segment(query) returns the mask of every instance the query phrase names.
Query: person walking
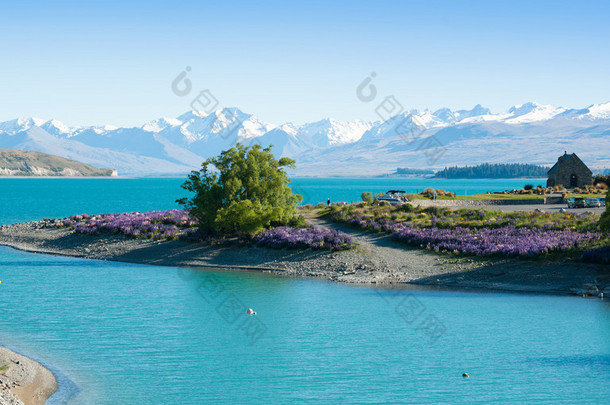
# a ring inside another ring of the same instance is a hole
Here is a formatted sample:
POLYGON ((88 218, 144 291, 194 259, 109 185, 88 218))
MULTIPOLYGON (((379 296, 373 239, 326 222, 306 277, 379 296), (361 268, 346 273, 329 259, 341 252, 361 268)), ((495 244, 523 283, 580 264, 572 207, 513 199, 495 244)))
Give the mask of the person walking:
POLYGON ((330 198, 328 198, 327 201, 327 206, 330 206, 330 198))

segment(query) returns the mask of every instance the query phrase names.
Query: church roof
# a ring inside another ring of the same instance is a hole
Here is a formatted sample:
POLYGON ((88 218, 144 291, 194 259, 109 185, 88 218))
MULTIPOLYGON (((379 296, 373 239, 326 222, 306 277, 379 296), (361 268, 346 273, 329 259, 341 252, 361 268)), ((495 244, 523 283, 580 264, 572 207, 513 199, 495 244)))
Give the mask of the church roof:
MULTIPOLYGON (((576 155, 572 153, 570 154, 564 153, 564 155, 560 156, 557 161, 551 168, 547 173, 548 174, 556 173, 559 167, 559 164, 563 162, 567 162, 573 155, 577 157, 576 155)), ((589 170, 587 166, 587 170, 589 170)))

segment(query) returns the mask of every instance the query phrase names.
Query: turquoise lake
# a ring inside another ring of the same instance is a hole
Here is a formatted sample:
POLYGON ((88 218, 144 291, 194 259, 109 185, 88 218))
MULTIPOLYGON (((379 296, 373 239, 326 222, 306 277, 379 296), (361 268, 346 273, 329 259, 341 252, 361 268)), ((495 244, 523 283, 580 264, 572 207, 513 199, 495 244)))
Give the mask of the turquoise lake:
MULTIPOLYGON (((14 223, 42 219, 46 217, 63 217, 80 213, 97 213, 156 210, 177 208, 176 199, 189 194, 179 186, 184 182, 184 178, 101 179, 80 179, 0 178, 0 224, 14 223)), ((360 201, 360 196, 363 191, 384 192, 390 189, 400 189, 410 193, 421 191, 428 187, 440 188, 462 194, 466 191, 469 195, 517 188, 521 188, 528 183, 536 185, 545 183, 543 179, 459 180, 450 180, 415 178, 372 178, 346 179, 332 178, 326 179, 304 178, 294 178, 291 184, 293 191, 303 196, 303 204, 325 202, 329 198, 333 201, 360 201)))
MULTIPOLYGON (((0 245, 0 344, 39 360, 57 374, 61 387, 48 404, 356 403, 445 403, 449 404, 526 403, 606 404, 610 395, 610 301, 572 297, 413 288, 390 290, 333 283, 323 280, 289 279, 251 272, 201 271, 90 260, 25 253, 0 245), (252 318, 233 308, 251 307, 259 314, 252 318), (460 377, 464 371, 472 376, 467 379, 460 377)), ((0 179, 0 224, 76 214, 174 208, 182 179, 114 179, 110 180, 34 179, 0 179)), ((303 188, 312 199, 325 200, 330 189, 334 200, 357 200, 362 191, 385 191, 391 183, 407 189, 427 186, 422 183, 399 183, 394 179, 351 179, 349 184, 337 179, 296 179, 294 185, 303 188)), ((449 181, 435 188, 467 187, 474 192, 523 186, 524 179, 491 183, 449 181)))

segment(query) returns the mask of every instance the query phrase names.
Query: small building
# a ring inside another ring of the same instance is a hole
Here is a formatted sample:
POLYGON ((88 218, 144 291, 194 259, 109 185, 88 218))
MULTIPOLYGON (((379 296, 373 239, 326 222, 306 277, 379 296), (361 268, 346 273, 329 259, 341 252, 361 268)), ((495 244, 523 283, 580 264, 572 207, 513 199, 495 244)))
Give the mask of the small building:
POLYGON ((569 154, 568 155, 566 150, 563 155, 559 157, 557 162, 548 172, 547 187, 553 187, 557 185, 562 185, 567 188, 583 187, 586 185, 592 185, 593 181, 592 172, 575 153, 569 154))

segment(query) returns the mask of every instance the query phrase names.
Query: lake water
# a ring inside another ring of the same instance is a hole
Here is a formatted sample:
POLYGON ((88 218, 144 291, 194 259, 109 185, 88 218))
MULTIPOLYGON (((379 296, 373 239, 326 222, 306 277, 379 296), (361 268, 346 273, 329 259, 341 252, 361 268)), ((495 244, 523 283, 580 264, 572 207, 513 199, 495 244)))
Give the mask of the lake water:
MULTIPOLYGON (((189 194, 179 186, 185 181, 181 178, 107 179, 80 179, 0 178, 0 225, 42 219, 46 217, 64 217, 77 213, 96 213, 157 210, 177 208, 176 199, 189 194)), ((450 180, 415 178, 377 178, 343 179, 331 178, 327 179, 295 178, 291 184, 294 191, 304 197, 303 204, 326 202, 328 197, 333 201, 359 201, 361 193, 365 191, 376 193, 396 189, 404 190, 410 193, 421 191, 428 187, 440 188, 462 194, 466 191, 469 195, 524 187, 525 183, 544 184, 544 180, 536 179, 464 180, 450 180)))
MULTIPOLYGON (((549 403, 606 403, 610 393, 610 302, 597 299, 537 295, 410 289, 392 291, 313 280, 290 279, 249 272, 196 271, 31 254, 0 246, 0 344, 41 360, 59 376, 60 390, 48 403, 101 404, 306 403, 549 403), (241 308, 255 308, 257 317, 247 317, 241 308), (466 380, 460 376, 464 371, 472 376, 466 380)), ((176 194, 164 193, 180 183, 178 179, 112 180, 0 180, 0 223, 61 216, 79 212, 101 212, 171 208, 176 194)))

